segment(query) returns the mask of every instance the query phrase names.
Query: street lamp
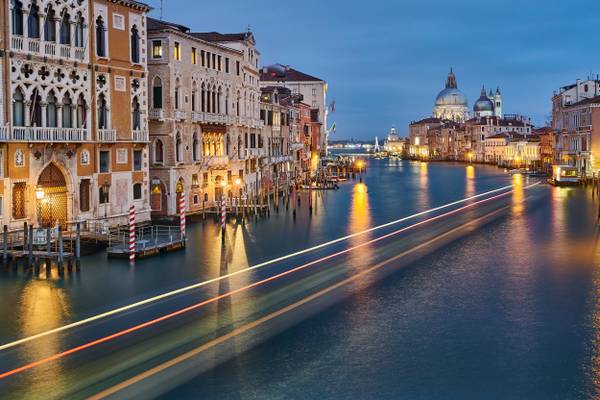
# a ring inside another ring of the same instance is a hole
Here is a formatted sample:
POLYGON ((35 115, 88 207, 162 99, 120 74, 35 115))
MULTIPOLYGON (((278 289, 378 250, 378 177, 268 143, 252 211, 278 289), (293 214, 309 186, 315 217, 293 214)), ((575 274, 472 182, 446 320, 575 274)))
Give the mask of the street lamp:
POLYGON ((470 163, 472 163, 473 155, 473 154, 470 150, 468 154, 469 162, 470 163))
POLYGON ((35 189, 35 194, 37 201, 38 221, 38 225, 40 225, 41 227, 42 221, 42 202, 45 196, 44 190, 41 186, 37 186, 36 191, 35 189))
POLYGON ((364 165, 364 162, 362 160, 358 160, 356 164, 359 169, 360 182, 362 182, 362 169, 364 165))

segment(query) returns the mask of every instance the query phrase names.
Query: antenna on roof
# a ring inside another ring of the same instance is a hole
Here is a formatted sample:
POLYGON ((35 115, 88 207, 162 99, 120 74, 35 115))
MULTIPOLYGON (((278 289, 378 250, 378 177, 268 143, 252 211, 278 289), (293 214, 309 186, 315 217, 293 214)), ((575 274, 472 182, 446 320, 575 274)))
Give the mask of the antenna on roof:
POLYGON ((249 23, 247 26, 247 33, 251 33, 251 26, 249 23))
POLYGON ((160 0, 160 19, 162 22, 163 18, 163 0, 160 0))

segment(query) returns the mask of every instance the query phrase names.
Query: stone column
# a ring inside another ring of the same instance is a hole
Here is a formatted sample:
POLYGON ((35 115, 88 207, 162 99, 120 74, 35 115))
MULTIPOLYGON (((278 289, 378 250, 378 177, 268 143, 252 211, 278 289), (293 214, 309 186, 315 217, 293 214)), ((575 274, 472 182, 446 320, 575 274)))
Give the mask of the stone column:
POLYGON ((41 126, 46 127, 47 125, 47 104, 46 102, 42 102, 40 105, 41 105, 41 126))
MULTIPOLYGON (((39 33, 41 45, 42 47, 45 40, 45 23, 44 23, 46 16, 47 18, 46 14, 40 13, 38 14, 39 18, 39 33)), ((44 52, 44 49, 40 48, 41 52, 44 52)))
POLYGON ((57 114, 57 127, 63 127, 63 122, 62 113, 63 105, 62 103, 58 103, 56 104, 57 114))
POLYGON ((24 104, 24 125, 25 127, 29 127, 31 123, 30 113, 31 111, 31 101, 25 101, 24 104))

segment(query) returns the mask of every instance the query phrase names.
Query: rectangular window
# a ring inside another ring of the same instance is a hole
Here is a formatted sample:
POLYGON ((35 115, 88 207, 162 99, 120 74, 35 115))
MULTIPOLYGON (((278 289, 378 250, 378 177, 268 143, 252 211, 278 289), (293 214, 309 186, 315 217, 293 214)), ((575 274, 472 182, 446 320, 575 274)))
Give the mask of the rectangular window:
POLYGON ((236 73, 238 77, 240 74, 240 62, 238 61, 236 61, 236 73))
POLYGON ((133 164, 134 171, 141 171, 142 169, 142 150, 134 150, 133 156, 134 158, 134 166, 133 164))
POLYGON ((228 73, 229 73, 229 58, 226 57, 225 60, 225 72, 228 73))
POLYGON ((211 53, 209 52, 206 53, 207 63, 207 68, 211 68, 211 53))
POLYGON ((100 151, 99 154, 99 171, 100 173, 104 173, 109 172, 109 164, 110 162, 109 151, 100 151))
POLYGON ((191 52, 191 62, 194 66, 197 62, 196 57, 196 48, 192 47, 191 52))
POLYGON ((99 187, 99 204, 105 204, 109 203, 110 185, 103 185, 99 187))
POLYGON ((218 61, 218 68, 216 68, 220 71, 222 71, 222 56, 219 55, 217 59, 218 61))
POLYGON ((152 56, 155 60, 156 59, 162 58, 162 41, 160 40, 153 40, 152 43, 152 56))
POLYGON ((21 219, 25 218, 25 208, 26 186, 25 182, 14 183, 13 187, 12 198, 13 202, 12 207, 13 219, 21 219))
POLYGON ((180 61, 181 59, 181 46, 179 42, 174 42, 174 58, 176 61, 180 61))
POLYGON ((201 60, 201 64, 202 66, 206 66, 206 60, 205 51, 203 50, 201 50, 200 55, 201 60))
POLYGON ((135 183, 133 186, 133 198, 134 200, 138 200, 142 199, 142 184, 140 183, 135 183))
POLYGON ((215 69, 217 68, 216 58, 216 54, 212 53, 212 68, 215 69))
POLYGON ((192 174, 192 187, 197 187, 199 186, 199 182, 198 175, 196 174, 192 174))
POLYGON ((153 108, 158 109, 162 109, 162 86, 153 86, 153 108))
POLYGON ((125 164, 128 162, 128 158, 127 155, 128 151, 127 149, 119 148, 118 150, 117 148, 116 159, 116 163, 119 164, 125 164))
POLYGON ((80 209, 82 212, 86 212, 90 210, 90 180, 88 179, 82 179, 80 183, 80 192, 79 197, 80 209))

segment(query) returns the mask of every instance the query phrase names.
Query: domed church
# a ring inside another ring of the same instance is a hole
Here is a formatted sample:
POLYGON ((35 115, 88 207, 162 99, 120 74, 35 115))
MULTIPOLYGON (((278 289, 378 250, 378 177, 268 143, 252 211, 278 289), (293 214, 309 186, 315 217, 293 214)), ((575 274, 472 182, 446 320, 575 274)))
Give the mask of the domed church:
POLYGON ((468 119, 468 114, 469 112, 467 99, 464 93, 458 89, 456 78, 451 67, 451 69, 448 75, 445 87, 438 95, 435 101, 435 106, 433 112, 433 117, 443 120, 450 120, 458 122, 462 122, 468 119))
MULTIPOLYGON (((467 98, 463 92, 458 89, 457 80, 451 68, 447 78, 445 88, 440 92, 436 98, 433 113, 433 117, 443 120, 448 120, 458 122, 463 122, 470 118, 467 98)), ((479 98, 475 103, 473 107, 473 113, 475 117, 496 116, 502 119, 502 97, 498 88, 494 94, 491 90, 488 95, 483 87, 479 98)))

